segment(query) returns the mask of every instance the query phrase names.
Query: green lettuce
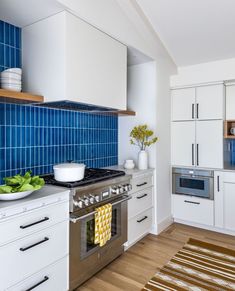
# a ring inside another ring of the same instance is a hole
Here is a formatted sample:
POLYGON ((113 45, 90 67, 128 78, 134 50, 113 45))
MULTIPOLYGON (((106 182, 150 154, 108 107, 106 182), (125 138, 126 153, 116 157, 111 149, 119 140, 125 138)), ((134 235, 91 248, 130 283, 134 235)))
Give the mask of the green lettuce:
POLYGON ((29 191, 33 190, 31 191, 39 190, 43 185, 44 187, 45 183, 44 179, 39 177, 40 176, 31 176, 31 171, 27 171, 24 175, 18 174, 12 177, 8 177, 4 178, 5 184, 5 185, 0 186, 0 193, 3 194, 20 192, 29 191))

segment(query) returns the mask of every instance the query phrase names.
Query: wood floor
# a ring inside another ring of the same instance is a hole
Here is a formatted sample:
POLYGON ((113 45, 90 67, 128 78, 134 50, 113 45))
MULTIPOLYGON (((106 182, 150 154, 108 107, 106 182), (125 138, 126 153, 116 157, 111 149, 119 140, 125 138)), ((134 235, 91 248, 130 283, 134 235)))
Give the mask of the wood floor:
POLYGON ((165 263, 169 261, 174 254, 179 250, 190 237, 213 243, 219 245, 235 249, 235 237, 192 227, 180 224, 173 224, 158 236, 148 235, 132 247, 120 257, 113 262, 88 281, 81 286, 77 291, 129 291, 140 290, 145 284, 165 263))

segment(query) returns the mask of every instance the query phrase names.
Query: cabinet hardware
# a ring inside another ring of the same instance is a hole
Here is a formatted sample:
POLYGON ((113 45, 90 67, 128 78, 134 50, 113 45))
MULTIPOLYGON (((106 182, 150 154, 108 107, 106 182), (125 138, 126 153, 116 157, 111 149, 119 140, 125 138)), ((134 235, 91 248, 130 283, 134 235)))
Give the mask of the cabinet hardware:
POLYGON ((197 103, 196 106, 196 114, 198 120, 199 118, 199 103, 197 103))
POLYGON ((138 196, 135 198, 140 199, 141 199, 149 195, 147 194, 143 194, 142 196, 138 196))
POLYGON ((49 277, 48 276, 44 276, 44 279, 37 283, 31 287, 25 290, 26 291, 30 291, 34 289, 48 280, 49 280, 49 277))
POLYGON ((148 218, 148 216, 145 216, 141 219, 136 221, 139 223, 140 223, 148 218))
POLYGON ((194 116, 195 109, 194 111, 194 104, 192 104, 192 119, 196 118, 194 116))
POLYGON ((24 248, 20 248, 20 251, 24 251, 23 252, 34 247, 43 243, 49 240, 48 236, 47 238, 46 236, 44 239, 36 243, 24 248))
POLYGON ((192 165, 194 165, 194 144, 192 144, 192 165))
POLYGON ((145 183, 138 184, 135 186, 139 187, 143 186, 147 184, 147 182, 143 182, 145 183))
POLYGON ((50 219, 48 217, 44 217, 44 218, 40 220, 30 224, 25 225, 21 225, 20 228, 23 229, 33 226, 37 224, 39 224, 43 222, 47 221, 50 219))
POLYGON ((186 200, 183 201, 186 203, 187 203, 199 205, 200 203, 201 202, 197 202, 186 200))
POLYGON ((197 162, 197 166, 199 166, 199 144, 196 145, 196 150, 197 162))
POLYGON ((217 191, 220 192, 220 178, 221 177, 217 176, 217 191))

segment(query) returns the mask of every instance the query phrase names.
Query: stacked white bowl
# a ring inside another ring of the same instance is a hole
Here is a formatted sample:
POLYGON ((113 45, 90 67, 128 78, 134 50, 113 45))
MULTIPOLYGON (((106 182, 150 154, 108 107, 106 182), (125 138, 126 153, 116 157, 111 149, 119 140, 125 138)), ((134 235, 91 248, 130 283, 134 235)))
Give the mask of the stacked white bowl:
POLYGON ((1 76, 0 80, 1 86, 2 89, 11 90, 19 92, 22 90, 22 69, 18 68, 11 68, 1 72, 1 76))

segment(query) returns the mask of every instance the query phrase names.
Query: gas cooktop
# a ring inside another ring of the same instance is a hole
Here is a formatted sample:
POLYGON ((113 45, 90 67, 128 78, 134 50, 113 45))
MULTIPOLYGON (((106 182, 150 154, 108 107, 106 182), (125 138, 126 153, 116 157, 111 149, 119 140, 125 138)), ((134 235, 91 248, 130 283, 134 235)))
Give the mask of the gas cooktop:
POLYGON ((60 182, 55 180, 53 174, 47 174, 40 177, 44 178, 46 184, 50 184, 69 188, 73 188, 81 186, 89 185, 94 183, 106 180, 125 175, 125 171, 120 171, 107 169, 93 168, 86 168, 85 171, 84 179, 79 181, 73 182, 60 182))

